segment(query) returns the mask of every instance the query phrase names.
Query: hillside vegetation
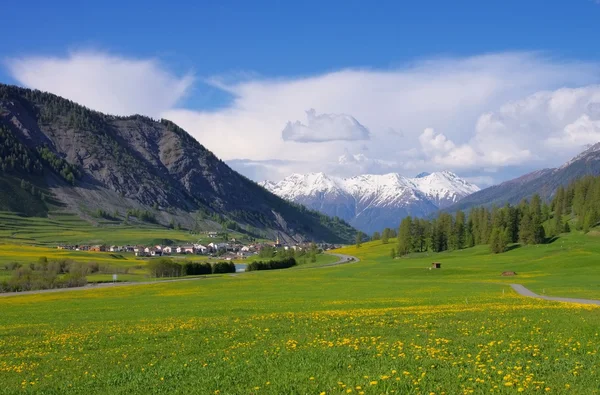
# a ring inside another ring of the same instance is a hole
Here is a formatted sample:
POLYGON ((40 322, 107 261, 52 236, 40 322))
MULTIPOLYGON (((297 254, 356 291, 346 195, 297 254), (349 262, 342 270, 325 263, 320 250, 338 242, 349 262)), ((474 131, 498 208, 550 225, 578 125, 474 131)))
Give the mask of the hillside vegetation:
MULTIPOLYGON (((479 245, 489 245, 492 252, 499 253, 507 251, 516 242, 524 245, 541 244, 551 242, 561 233, 570 232, 572 228, 586 233, 600 221, 600 177, 587 176, 573 182, 566 187, 560 186, 550 203, 543 202, 539 195, 534 195, 531 201, 523 200, 516 206, 508 204, 501 208, 495 206, 490 209, 483 207, 472 208, 467 215, 460 210, 454 215, 442 212, 434 220, 404 218, 399 227, 397 244, 390 246, 389 256, 401 256, 412 252, 458 250, 479 245)), ((387 245, 390 231, 388 227, 381 234, 377 233, 374 238, 380 239, 387 245)))

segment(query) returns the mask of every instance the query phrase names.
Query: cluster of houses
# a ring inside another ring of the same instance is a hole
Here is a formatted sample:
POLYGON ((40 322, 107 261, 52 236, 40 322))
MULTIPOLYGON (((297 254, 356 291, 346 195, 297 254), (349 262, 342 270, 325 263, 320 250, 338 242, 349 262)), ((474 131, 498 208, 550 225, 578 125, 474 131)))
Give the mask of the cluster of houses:
MULTIPOLYGON (((213 256, 217 255, 222 259, 226 260, 239 259, 244 259, 256 254, 259 254, 261 250, 267 247, 282 248, 286 250, 292 249, 296 251, 310 249, 311 243, 304 243, 292 245, 282 244, 278 240, 274 243, 255 243, 246 245, 232 238, 230 242, 212 242, 206 245, 198 243, 180 245, 178 246, 167 246, 155 245, 151 246, 129 245, 124 245, 120 246, 116 245, 109 246, 103 245, 58 245, 58 249, 82 251, 105 252, 123 253, 121 252, 133 253, 138 257, 151 257, 168 256, 177 254, 188 255, 209 255, 213 256)), ((318 247, 324 250, 335 248, 337 246, 326 244, 319 244, 318 247)))

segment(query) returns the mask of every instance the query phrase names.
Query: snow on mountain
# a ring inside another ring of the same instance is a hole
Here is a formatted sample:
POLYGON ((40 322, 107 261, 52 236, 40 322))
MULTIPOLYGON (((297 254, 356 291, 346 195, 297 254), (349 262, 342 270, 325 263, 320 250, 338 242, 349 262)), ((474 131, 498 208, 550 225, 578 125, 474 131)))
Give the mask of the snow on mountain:
POLYGON ((471 184, 450 172, 445 171, 431 174, 423 173, 415 178, 408 178, 396 173, 377 175, 367 174, 349 178, 330 177, 322 173, 294 174, 279 182, 263 181, 261 185, 272 192, 288 200, 303 204, 313 209, 345 219, 357 228, 369 233, 388 227, 396 227, 402 218, 409 215, 419 217, 426 216, 457 201, 480 189, 476 186, 471 184))
POLYGON ((438 208, 444 208, 452 204, 457 202, 464 197, 480 190, 476 185, 471 184, 449 171, 443 171, 412 179, 420 191, 427 195, 429 199, 433 201, 438 208))

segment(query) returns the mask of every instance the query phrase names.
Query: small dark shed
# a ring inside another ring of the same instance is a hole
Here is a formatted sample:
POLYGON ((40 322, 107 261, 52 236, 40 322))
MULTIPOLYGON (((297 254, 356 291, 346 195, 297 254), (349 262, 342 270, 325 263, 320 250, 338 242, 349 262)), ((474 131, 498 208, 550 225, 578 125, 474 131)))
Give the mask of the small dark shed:
POLYGON ((441 268, 441 263, 437 262, 433 262, 435 263, 432 263, 432 268, 439 269, 441 268))

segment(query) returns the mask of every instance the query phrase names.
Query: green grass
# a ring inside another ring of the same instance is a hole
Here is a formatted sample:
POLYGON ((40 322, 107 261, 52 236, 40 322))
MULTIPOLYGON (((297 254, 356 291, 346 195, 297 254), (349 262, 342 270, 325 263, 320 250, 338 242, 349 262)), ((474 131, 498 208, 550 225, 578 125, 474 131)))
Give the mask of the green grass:
POLYGON ((549 393, 598 394, 600 386, 600 308, 593 306, 575 305, 524 298, 513 293, 505 282, 520 282, 537 290, 570 291, 575 296, 597 296, 593 283, 600 277, 600 238, 573 233, 548 246, 517 248, 502 255, 490 255, 484 247, 433 255, 393 259, 388 256, 393 243, 373 242, 341 250, 359 257, 362 262, 317 269, 264 271, 169 283, 7 297, 0 300, 0 393, 91 394, 172 394, 321 394, 361 393, 370 394, 549 393), (518 276, 508 279, 499 275, 504 270, 517 270, 518 276), (442 262, 442 270, 429 270, 430 261, 442 262))
MULTIPOLYGON (((210 239, 204 235, 195 235, 183 230, 169 229, 159 225, 138 223, 126 225, 116 221, 100 220, 95 224, 82 219, 75 214, 59 212, 53 212, 49 214, 48 218, 20 216, 14 213, 0 212, 0 243, 40 245, 53 246, 60 244, 83 244, 132 245, 139 244, 143 245, 162 244, 180 244, 199 241, 208 242, 215 239, 210 239)), ((237 232, 229 232, 232 237, 241 237, 237 232)))

